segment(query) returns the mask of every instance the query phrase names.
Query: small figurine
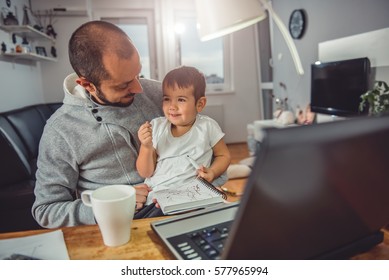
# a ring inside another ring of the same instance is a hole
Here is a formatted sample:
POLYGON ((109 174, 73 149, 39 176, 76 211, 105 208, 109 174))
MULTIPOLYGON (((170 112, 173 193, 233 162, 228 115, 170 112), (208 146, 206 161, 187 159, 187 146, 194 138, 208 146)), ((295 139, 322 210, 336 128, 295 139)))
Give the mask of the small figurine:
POLYGON ((5 43, 3 42, 2 41, 1 48, 1 52, 4 53, 7 51, 7 48, 5 43))
POLYGON ((52 25, 50 23, 49 25, 47 25, 46 29, 47 29, 46 33, 48 36, 52 36, 55 40, 57 34, 54 29, 52 25))
POLYGON ((22 44, 24 45, 28 45, 29 43, 26 37, 23 37, 22 40, 22 44))
POLYGON ((55 59, 57 56, 56 49, 53 45, 51 48, 51 54, 55 59))
POLYGON ((22 24, 25 25, 30 25, 31 22, 30 21, 28 14, 28 7, 25 5, 23 8, 23 17, 22 24))
POLYGON ((16 53, 22 53, 23 51, 23 49, 21 45, 19 44, 17 45, 16 45, 15 49, 16 53))
POLYGON ((19 24, 18 19, 14 16, 12 12, 8 12, 8 13, 6 17, 3 22, 5 26, 6 25, 17 25, 19 24))
POLYGON ((37 30, 41 32, 45 31, 43 30, 45 29, 41 26, 37 24, 36 23, 33 27, 37 30))

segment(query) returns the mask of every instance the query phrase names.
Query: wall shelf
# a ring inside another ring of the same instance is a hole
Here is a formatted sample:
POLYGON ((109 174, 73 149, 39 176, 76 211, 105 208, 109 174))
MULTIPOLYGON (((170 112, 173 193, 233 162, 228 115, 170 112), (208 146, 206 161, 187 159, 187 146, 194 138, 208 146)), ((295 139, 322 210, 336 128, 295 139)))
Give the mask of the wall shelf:
POLYGON ((28 39, 37 39, 42 40, 42 39, 50 41, 54 43, 55 39, 52 37, 38 30, 37 30, 31 26, 27 25, 0 25, 0 29, 6 32, 13 34, 15 34, 21 37, 25 37, 28 39))
MULTIPOLYGON (((14 34, 21 38, 25 38, 29 41, 31 41, 30 48, 34 50, 34 41, 45 41, 54 44, 56 39, 28 25, 0 25, 0 29, 8 33, 12 36, 14 34)), ((1 54, 2 57, 6 57, 14 61, 20 59, 38 61, 48 61, 55 62, 58 60, 55 58, 42 55, 38 54, 35 52, 19 53, 21 52, 6 52, 1 54)))
POLYGON ((2 56, 7 57, 14 59, 25 59, 39 61, 48 61, 57 62, 57 59, 36 54, 37 53, 3 53, 2 56))

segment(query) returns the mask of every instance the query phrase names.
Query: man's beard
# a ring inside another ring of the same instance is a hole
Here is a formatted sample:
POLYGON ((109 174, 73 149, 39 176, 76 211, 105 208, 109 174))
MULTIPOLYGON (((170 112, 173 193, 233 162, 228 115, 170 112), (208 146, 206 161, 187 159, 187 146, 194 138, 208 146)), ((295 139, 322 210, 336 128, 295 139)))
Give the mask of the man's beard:
MULTIPOLYGON (((117 102, 111 102, 106 98, 104 93, 98 88, 96 86, 96 96, 105 104, 100 104, 103 105, 107 105, 117 107, 126 107, 130 106, 133 102, 134 100, 133 98, 128 101, 127 103, 117 102)), ((135 96, 135 93, 129 93, 128 96, 133 97, 135 96)))

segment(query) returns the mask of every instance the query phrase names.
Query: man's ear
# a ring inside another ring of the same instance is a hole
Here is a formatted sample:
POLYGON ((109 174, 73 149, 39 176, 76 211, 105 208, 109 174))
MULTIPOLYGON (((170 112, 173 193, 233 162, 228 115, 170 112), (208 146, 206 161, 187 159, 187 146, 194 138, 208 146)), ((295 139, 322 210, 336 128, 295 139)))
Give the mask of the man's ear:
POLYGON ((80 77, 76 79, 76 83, 80 85, 86 89, 89 93, 94 93, 96 90, 96 88, 93 83, 89 82, 88 80, 83 77, 80 77))
POLYGON ((198 113, 202 111, 206 105, 207 100, 206 97, 200 97, 197 101, 196 108, 198 113))

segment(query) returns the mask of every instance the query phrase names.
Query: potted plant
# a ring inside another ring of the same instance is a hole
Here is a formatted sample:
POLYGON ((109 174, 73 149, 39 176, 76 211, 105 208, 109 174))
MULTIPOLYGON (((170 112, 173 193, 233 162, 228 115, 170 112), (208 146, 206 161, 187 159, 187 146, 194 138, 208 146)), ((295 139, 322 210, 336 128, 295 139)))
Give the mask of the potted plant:
POLYGON ((377 115, 387 111, 389 111, 389 87, 385 81, 375 81, 373 89, 372 89, 361 95, 361 101, 359 105, 359 109, 361 113, 368 104, 369 115, 377 115))

